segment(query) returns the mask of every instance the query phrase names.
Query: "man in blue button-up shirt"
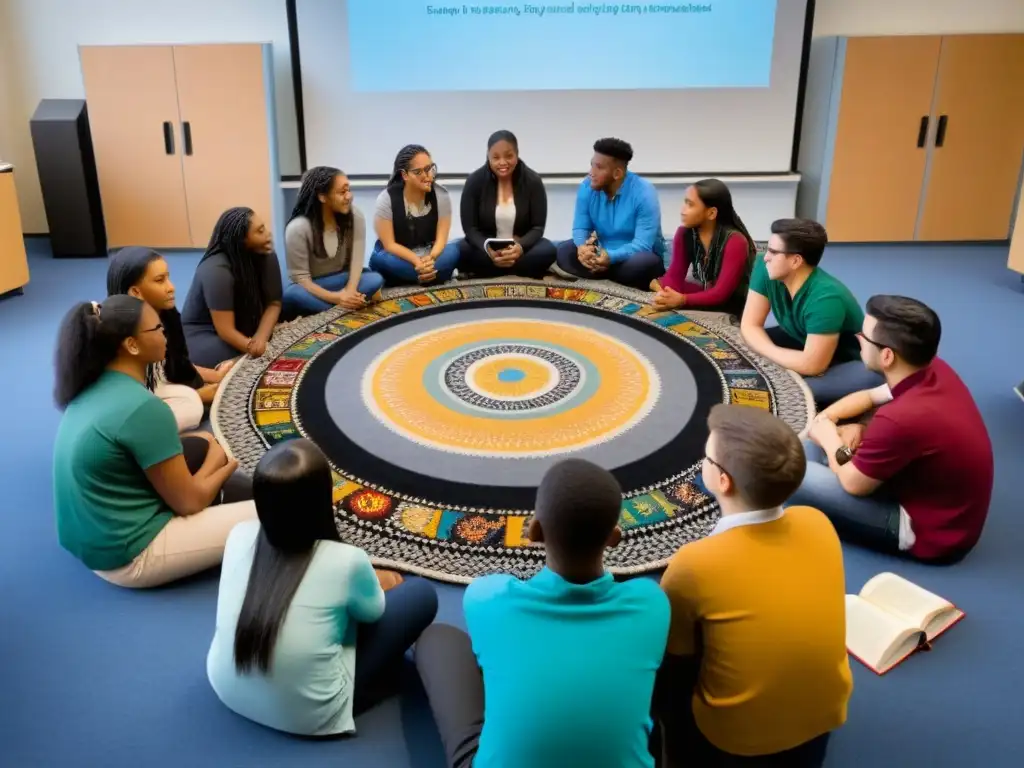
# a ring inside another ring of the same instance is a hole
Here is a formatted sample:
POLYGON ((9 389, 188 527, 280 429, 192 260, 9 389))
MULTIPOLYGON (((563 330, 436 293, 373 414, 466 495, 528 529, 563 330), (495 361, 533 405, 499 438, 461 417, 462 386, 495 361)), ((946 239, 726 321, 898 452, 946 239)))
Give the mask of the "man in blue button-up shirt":
POLYGON ((581 184, 578 191, 573 224, 573 239, 562 243, 558 248, 557 263, 562 270, 574 276, 595 279, 607 279, 642 290, 648 290, 651 282, 664 274, 664 259, 665 245, 662 231, 659 198, 652 183, 629 171, 627 167, 633 156, 633 150, 627 142, 614 138, 602 138, 595 143, 589 176, 581 184))

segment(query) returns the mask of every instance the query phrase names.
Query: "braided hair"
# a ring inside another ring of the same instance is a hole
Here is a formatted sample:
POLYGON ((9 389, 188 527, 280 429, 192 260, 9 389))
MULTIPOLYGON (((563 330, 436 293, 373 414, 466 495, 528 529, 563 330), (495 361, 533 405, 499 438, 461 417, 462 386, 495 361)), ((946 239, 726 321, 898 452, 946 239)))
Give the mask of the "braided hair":
POLYGON ((402 181, 402 172, 410 170, 410 166, 413 159, 420 154, 429 154, 428 150, 423 146, 415 144, 410 144, 403 147, 396 156, 393 167, 393 173, 388 182, 388 186, 392 186, 402 181))
MULTIPOLYGON (((321 202, 319 196, 329 194, 337 177, 344 174, 340 169, 327 166, 318 166, 308 170, 303 176, 295 205, 288 222, 299 217, 305 217, 309 221, 313 231, 313 241, 314 253, 317 258, 326 259, 335 255, 327 254, 323 242, 324 228, 321 202)), ((340 241, 346 244, 346 262, 350 263, 353 243, 354 216, 352 212, 341 214, 335 211, 333 214, 340 241)))
MULTIPOLYGON (((167 339, 167 351, 163 367, 164 375, 168 382, 198 388, 203 384, 202 378, 190 360, 180 314, 176 307, 157 311, 167 339)), ((149 248, 131 246, 121 249, 110 258, 107 275, 107 296, 129 293, 130 289, 139 285, 151 263, 162 258, 161 254, 149 248)), ((156 366, 151 366, 147 369, 145 384, 152 392, 156 386, 156 366)))
POLYGON ((744 279, 739 289, 745 294, 757 251, 756 245, 734 208, 731 193, 725 183, 717 179, 704 179, 694 183, 693 186, 702 202, 709 208, 713 207, 717 209, 716 227, 709 248, 705 251, 696 227, 689 232, 690 237, 684 240, 684 247, 687 251, 688 262, 693 265, 694 276, 705 288, 717 281, 721 267, 726 244, 733 233, 738 233, 746 240, 748 253, 744 279))
POLYGON ((265 307, 263 293, 261 260, 269 256, 250 252, 245 244, 251 220, 254 213, 250 207, 234 207, 224 212, 217 220, 207 248, 199 264, 218 253, 226 255, 234 281, 234 316, 237 330, 244 335, 250 337, 256 333, 265 307))

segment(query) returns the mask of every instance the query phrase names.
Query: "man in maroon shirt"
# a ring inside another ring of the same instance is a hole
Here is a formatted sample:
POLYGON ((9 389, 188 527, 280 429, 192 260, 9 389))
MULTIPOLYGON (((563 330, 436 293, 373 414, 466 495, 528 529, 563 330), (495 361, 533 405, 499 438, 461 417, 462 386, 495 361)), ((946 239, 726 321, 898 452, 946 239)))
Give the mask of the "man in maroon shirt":
POLYGON ((788 503, 814 506, 829 516, 842 538, 891 553, 905 552, 921 560, 946 563, 961 560, 978 542, 987 514, 993 486, 993 453, 986 427, 967 387, 947 363, 936 357, 942 328, 937 314, 921 302, 900 296, 874 296, 868 301, 862 333, 858 335, 862 359, 869 369, 884 374, 886 385, 846 396, 818 415, 812 423, 805 446, 808 460, 806 479, 788 503), (878 407, 866 428, 858 424, 836 425, 859 417, 878 407))

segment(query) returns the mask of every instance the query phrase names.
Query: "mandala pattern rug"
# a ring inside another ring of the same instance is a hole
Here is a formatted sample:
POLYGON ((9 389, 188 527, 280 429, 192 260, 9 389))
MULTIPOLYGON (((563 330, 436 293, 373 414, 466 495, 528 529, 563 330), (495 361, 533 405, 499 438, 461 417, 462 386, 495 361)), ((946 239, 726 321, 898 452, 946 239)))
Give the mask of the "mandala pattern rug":
POLYGON ((335 473, 334 511, 342 540, 363 547, 378 564, 457 583, 494 571, 529 577, 543 566, 544 550, 525 538, 538 484, 550 465, 570 456, 588 459, 612 471, 623 488, 621 544, 607 551, 606 566, 614 573, 640 573, 658 568, 684 543, 707 535, 718 519, 717 505, 699 483, 710 407, 724 402, 771 410, 800 432, 811 414, 811 399, 800 378, 750 353, 724 314, 653 311, 645 294, 605 284, 516 281, 471 281, 454 286, 393 290, 382 302, 355 313, 337 309, 278 328, 265 358, 239 363, 222 386, 213 410, 214 431, 249 472, 271 445, 304 435, 325 451, 335 473))

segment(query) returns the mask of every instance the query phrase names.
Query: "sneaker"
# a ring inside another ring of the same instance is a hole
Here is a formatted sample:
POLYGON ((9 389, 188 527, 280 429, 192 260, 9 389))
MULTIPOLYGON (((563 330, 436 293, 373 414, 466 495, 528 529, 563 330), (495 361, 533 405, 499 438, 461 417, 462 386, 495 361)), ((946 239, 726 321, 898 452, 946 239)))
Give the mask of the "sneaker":
POLYGON ((562 279, 568 281, 575 281, 579 279, 576 275, 569 273, 562 269, 556 263, 551 265, 550 271, 562 279))
POLYGON ((1024 381, 1014 387, 1014 391, 1021 400, 1024 401, 1024 381))

